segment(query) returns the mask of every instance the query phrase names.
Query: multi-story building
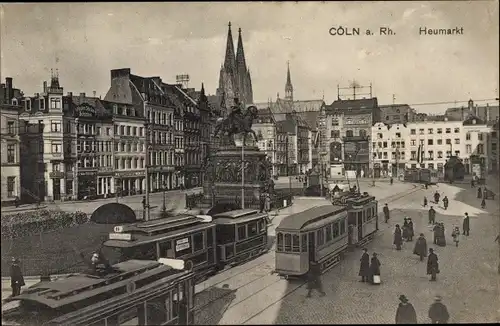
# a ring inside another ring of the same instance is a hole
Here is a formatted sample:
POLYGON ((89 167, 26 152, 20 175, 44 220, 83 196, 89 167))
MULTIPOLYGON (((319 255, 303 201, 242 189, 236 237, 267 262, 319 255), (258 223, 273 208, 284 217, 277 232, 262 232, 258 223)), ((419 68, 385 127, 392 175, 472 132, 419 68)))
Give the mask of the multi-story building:
POLYGON ((488 156, 491 162, 489 172, 497 175, 500 171, 500 166, 499 168, 500 160, 500 150, 499 145, 500 147, 499 136, 499 121, 497 121, 488 123, 488 127, 492 129, 488 137, 488 150, 489 148, 488 156))
POLYGON ((296 137, 295 132, 295 126, 292 119, 276 121, 276 162, 278 168, 277 175, 282 176, 293 175, 295 167, 294 162, 296 162, 296 151, 294 146, 296 137))
MULTIPOLYGON (((1 199, 1 205, 8 205, 14 202, 16 198, 21 198, 21 182, 20 159, 20 137, 19 133, 20 129, 19 113, 22 108, 8 104, 0 104, 1 128, 1 199)), ((11 102, 9 97, 5 102, 11 102)))
POLYGON ((409 158, 406 146, 406 140, 409 135, 409 130, 405 124, 395 124, 389 125, 383 122, 378 122, 373 125, 371 133, 372 146, 372 159, 371 166, 375 178, 391 176, 397 176, 403 173, 406 166, 407 160, 409 158))
MULTIPOLYGON (((272 164, 272 174, 277 175, 280 170, 280 165, 277 154, 278 136, 276 124, 274 117, 270 108, 265 109, 259 109, 257 119, 253 123, 252 128, 256 133, 259 139, 257 145, 261 151, 265 152, 268 158, 272 164)), ((279 158, 284 159, 284 157, 282 156, 279 158)), ((283 152, 286 148, 282 148, 283 152)))
POLYGON ((405 124, 409 122, 414 121, 416 116, 416 110, 412 108, 406 104, 392 104, 390 105, 379 105, 381 118, 381 122, 389 125, 394 124, 405 124))
POLYGON ((305 174, 308 170, 312 168, 311 154, 310 152, 311 148, 310 147, 311 133, 310 129, 308 125, 300 116, 296 115, 295 118, 296 124, 297 146, 296 144, 297 152, 298 174, 305 174))
POLYGON ((461 157, 464 161, 466 173, 471 174, 472 172, 472 165, 473 161, 472 156, 484 162, 484 167, 486 172, 490 171, 492 167, 492 157, 488 154, 492 151, 489 149, 490 141, 491 127, 486 124, 486 122, 474 116, 471 116, 462 123, 462 138, 461 143, 463 144, 460 150, 464 153, 461 157))
MULTIPOLYGON (((187 94, 191 97, 196 99, 199 110, 200 116, 200 122, 199 126, 200 130, 200 146, 201 152, 200 157, 202 164, 211 152, 215 150, 213 143, 212 135, 215 124, 215 117, 212 111, 211 106, 205 93, 204 84, 202 84, 200 92, 190 92, 187 94)), ((205 169, 201 166, 200 173, 200 182, 204 181, 207 175, 205 169)))
POLYGON ((483 105, 480 106, 476 104, 474 106, 474 100, 470 99, 467 106, 456 107, 448 108, 445 112, 445 116, 451 119, 456 120, 460 120, 464 121, 470 116, 474 116, 485 122, 492 122, 497 120, 499 116, 499 105, 494 105, 490 106, 489 104, 483 105))
POLYGON ((23 97, 23 92, 19 89, 13 87, 13 79, 10 77, 6 77, 6 79, 5 83, 1 83, 0 88, 0 104, 7 104, 9 105, 14 104, 13 101, 15 102, 17 98, 19 98, 23 97))
MULTIPOLYGON (((368 176, 370 172, 371 130, 373 124, 380 121, 380 110, 378 106, 377 98, 370 99, 348 100, 339 100, 335 101, 330 105, 325 107, 325 116, 326 114, 324 136, 334 138, 334 141, 330 141, 330 157, 334 159, 334 167, 330 161, 331 175, 335 176, 339 176, 339 165, 342 164, 342 169, 356 171, 358 176, 368 176), (338 159, 338 152, 340 149, 342 156, 341 162, 338 159), (332 116, 331 121, 331 127, 329 127, 329 121, 328 116, 332 116), (330 130, 333 134, 328 135, 326 130, 330 130)), ((328 142, 328 140, 322 140, 328 142)))
POLYGON ((344 175, 344 171, 342 149, 342 142, 341 133, 343 129, 343 112, 332 110, 326 110, 330 107, 325 106, 320 112, 319 125, 319 145, 318 143, 320 158, 327 167, 326 174, 332 177, 341 177, 344 175))

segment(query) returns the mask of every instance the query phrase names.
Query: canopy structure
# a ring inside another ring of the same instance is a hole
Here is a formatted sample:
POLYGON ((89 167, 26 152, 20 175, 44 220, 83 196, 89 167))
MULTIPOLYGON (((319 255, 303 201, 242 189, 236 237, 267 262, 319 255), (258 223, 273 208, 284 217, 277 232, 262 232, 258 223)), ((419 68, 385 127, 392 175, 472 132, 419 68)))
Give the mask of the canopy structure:
POLYGON ((348 192, 349 190, 349 185, 347 184, 336 183, 332 183, 330 184, 329 185, 329 190, 332 191, 348 192))
POLYGON ((135 212, 128 206, 124 204, 118 203, 109 203, 101 206, 95 210, 91 216, 90 220, 96 223, 103 224, 108 224, 131 223, 136 222, 137 218, 135 212))

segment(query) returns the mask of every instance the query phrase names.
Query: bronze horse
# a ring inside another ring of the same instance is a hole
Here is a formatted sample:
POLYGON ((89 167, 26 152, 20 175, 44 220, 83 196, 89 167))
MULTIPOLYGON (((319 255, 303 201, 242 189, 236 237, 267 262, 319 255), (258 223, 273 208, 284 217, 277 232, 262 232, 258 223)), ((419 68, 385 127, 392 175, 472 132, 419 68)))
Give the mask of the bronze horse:
POLYGON ((214 134, 215 138, 220 131, 224 136, 224 134, 234 142, 234 135, 242 133, 244 134, 243 141, 244 146, 247 133, 251 133, 256 141, 258 141, 258 138, 255 132, 252 128, 253 121, 257 118, 258 109, 254 106, 249 106, 243 114, 236 118, 232 112, 227 118, 226 118, 216 123, 214 134))

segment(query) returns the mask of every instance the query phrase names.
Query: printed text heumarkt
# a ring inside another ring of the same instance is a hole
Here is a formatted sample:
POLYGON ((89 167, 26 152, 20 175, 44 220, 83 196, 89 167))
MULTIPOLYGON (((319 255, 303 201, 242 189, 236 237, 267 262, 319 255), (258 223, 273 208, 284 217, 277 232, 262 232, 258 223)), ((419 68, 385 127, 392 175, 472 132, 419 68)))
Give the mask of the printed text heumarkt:
POLYGON ((463 27, 447 28, 436 28, 420 27, 419 30, 419 35, 464 35, 464 29, 463 27))

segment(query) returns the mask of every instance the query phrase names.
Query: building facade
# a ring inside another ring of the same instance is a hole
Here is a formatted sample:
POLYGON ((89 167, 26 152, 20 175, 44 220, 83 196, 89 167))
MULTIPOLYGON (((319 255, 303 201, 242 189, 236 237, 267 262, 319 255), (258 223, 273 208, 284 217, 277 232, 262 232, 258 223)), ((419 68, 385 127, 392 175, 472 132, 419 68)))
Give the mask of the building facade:
POLYGON ((416 110, 412 108, 406 104, 393 104, 391 105, 379 105, 380 111, 381 121, 388 125, 395 124, 405 124, 409 122, 414 121, 416 117, 416 110))
MULTIPOLYGON (((19 116, 21 108, 20 107, 7 104, 0 104, 1 128, 1 205, 7 205, 12 204, 16 198, 21 198, 21 192, 20 147, 20 123, 19 116)), ((7 102, 11 102, 9 98, 7 102)))
POLYGON ((488 136, 488 147, 489 151, 488 155, 491 163, 489 172, 497 175, 500 171, 499 165, 500 163, 500 150, 499 145, 500 147, 499 138, 499 122, 498 120, 487 125, 491 128, 490 134, 488 136))
POLYGON ((372 159, 371 166, 375 178, 391 176, 395 177, 401 175, 405 171, 407 160, 409 158, 405 140, 409 137, 409 131, 405 124, 395 124, 389 125, 383 122, 378 122, 373 125, 371 133, 372 146, 372 159))
POLYGON ((463 121, 469 118, 469 116, 474 116, 482 121, 487 123, 496 121, 499 117, 500 112, 498 105, 491 105, 487 104, 485 105, 481 105, 475 104, 471 98, 468 102, 467 106, 455 107, 449 108, 445 111, 445 115, 448 119, 459 120, 463 121))
POLYGON ((241 27, 239 30, 237 49, 236 54, 234 50, 234 42, 231 29, 231 24, 229 21, 226 50, 224 62, 220 70, 219 81, 219 86, 215 94, 226 103, 221 106, 229 109, 233 104, 234 98, 238 97, 241 103, 246 106, 253 103, 253 92, 250 72, 246 62, 243 46, 241 27))
POLYGON ((272 175, 277 175, 280 170, 280 165, 277 154, 278 136, 276 122, 270 108, 258 110, 258 115, 257 120, 253 122, 252 126, 252 130, 256 131, 259 141, 256 143, 260 150, 266 153, 267 157, 272 164, 272 175))

